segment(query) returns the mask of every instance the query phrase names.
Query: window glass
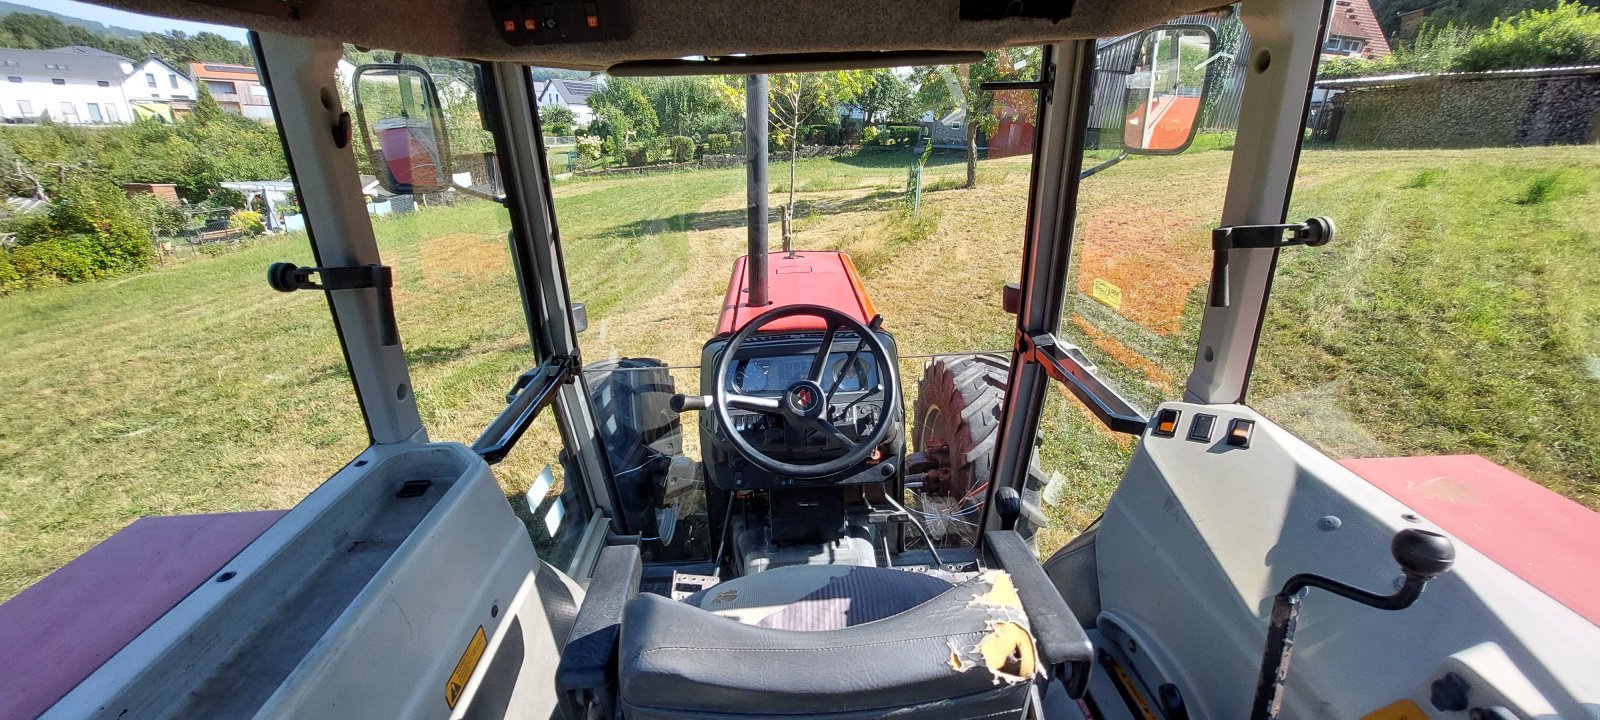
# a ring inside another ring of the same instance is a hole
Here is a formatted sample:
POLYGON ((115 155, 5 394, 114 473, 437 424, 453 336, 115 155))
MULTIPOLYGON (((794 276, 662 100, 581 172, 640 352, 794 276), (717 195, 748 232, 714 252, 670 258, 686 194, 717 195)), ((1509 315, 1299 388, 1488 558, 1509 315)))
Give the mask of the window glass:
MULTIPOLYGON (((1600 262, 1600 236, 1595 230, 1600 155, 1589 119, 1595 106, 1562 71, 1532 70, 1464 85, 1427 73, 1376 86, 1320 77, 1314 97, 1318 119, 1301 154, 1289 219, 1326 215, 1337 223, 1336 239, 1325 247, 1284 250, 1279 258, 1247 400, 1252 406, 1335 458, 1477 454, 1581 502, 1600 509, 1600 262)), ((1415 62, 1413 46, 1401 40, 1389 62, 1415 62)), ((1324 64, 1324 71, 1352 66, 1324 64)))
MULTIPOLYGON (((65 128, 79 114, 94 120, 89 106, 8 104, 28 116, 47 113, 54 123, 0 125, 0 146, 6 153, 8 211, 0 223, 0 354, 0 431, 0 601, 10 597, 142 516, 289 508, 360 452, 369 442, 324 295, 274 292, 264 283, 264 270, 275 261, 315 265, 306 233, 269 227, 229 184, 281 181, 288 173, 276 127, 239 118, 173 115, 166 103, 139 104, 140 111, 165 112, 161 122, 65 128)), ((134 39, 95 37, 95 43, 186 42, 184 48, 150 45, 151 53, 199 52, 205 60, 236 62, 250 57, 241 28, 211 28, 218 36, 195 44, 194 35, 161 33, 162 19, 145 18, 152 35, 134 39)), ((120 103, 96 103, 105 120, 118 122, 120 103)))
MULTIPOLYGON (((586 303, 590 326, 582 338, 592 386, 600 375, 593 364, 613 358, 653 359, 670 366, 671 388, 688 393, 700 388, 701 349, 717 330, 734 262, 747 251, 745 134, 765 131, 773 155, 769 166, 770 248, 781 251, 785 237, 784 206, 792 207, 789 235, 797 251, 842 251, 849 255, 869 297, 899 346, 910 452, 959 432, 960 423, 916 424, 953 398, 926 391, 933 366, 997 362, 1009 357, 1015 320, 1002 310, 1001 291, 1018 273, 1038 99, 1035 91, 978 92, 978 82, 1038 77, 1039 48, 998 50, 972 66, 895 68, 857 72, 769 76, 769 126, 752 130, 745 122, 744 77, 596 78, 565 71, 535 69, 532 76, 542 119, 568 276, 574 300, 586 303)), ((916 512, 943 513, 971 523, 987 472, 932 487, 916 488, 901 501, 916 512)), ((940 544, 969 544, 968 524, 952 521, 932 528, 940 544)), ((682 426, 685 455, 705 460, 693 414, 682 426)), ((908 528, 912 546, 926 542, 908 528)))
POLYGON ((1244 76, 1239 23, 1234 17, 1192 16, 1179 21, 1210 27, 1220 40, 1208 53, 1200 42, 1184 45, 1174 77, 1180 99, 1198 103, 1199 87, 1209 82, 1212 90, 1199 108, 1196 138, 1178 155, 1124 156, 1129 113, 1124 97, 1144 95, 1137 83, 1141 38, 1138 34, 1100 41, 1095 96, 1084 162, 1085 170, 1104 167, 1081 183, 1068 286, 1059 335, 1080 347, 1095 366, 1095 373, 1143 412, 1163 401, 1178 398, 1192 366, 1209 277, 1210 235, 1220 216, 1232 154, 1239 92, 1244 76))

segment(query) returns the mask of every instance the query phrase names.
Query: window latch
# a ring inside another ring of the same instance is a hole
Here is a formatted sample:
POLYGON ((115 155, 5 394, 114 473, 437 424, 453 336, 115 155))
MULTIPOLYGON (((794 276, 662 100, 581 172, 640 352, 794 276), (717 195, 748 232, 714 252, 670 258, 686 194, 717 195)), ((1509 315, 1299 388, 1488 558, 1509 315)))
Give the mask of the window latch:
POLYGON ((1333 221, 1326 217, 1313 217, 1300 224, 1244 225, 1220 227, 1213 230, 1212 241, 1214 256, 1211 276, 1209 306, 1214 307, 1228 307, 1230 303, 1228 268, 1231 250, 1238 248, 1246 249, 1279 248, 1303 245, 1313 247, 1325 245, 1333 239, 1335 229, 1333 221))
POLYGON ((376 290, 380 319, 380 343, 386 347, 399 345, 399 335, 392 296, 393 276, 391 267, 377 264, 342 267, 299 267, 291 263, 279 262, 271 265, 268 270, 268 283, 275 290, 286 293, 301 290, 322 290, 330 292, 344 290, 371 289, 376 290))

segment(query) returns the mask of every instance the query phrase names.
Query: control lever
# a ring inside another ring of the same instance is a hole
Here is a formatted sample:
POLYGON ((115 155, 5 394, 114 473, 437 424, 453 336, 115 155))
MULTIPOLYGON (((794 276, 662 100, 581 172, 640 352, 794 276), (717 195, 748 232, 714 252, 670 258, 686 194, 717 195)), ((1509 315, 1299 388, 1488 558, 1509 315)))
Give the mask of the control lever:
POLYGON ((1301 223, 1292 224, 1227 226, 1214 229, 1212 234, 1213 256, 1209 303, 1210 307, 1228 307, 1230 303, 1229 274, 1230 252, 1234 249, 1280 248, 1301 245, 1315 247, 1325 245, 1333 239, 1335 228, 1332 220, 1326 217, 1312 217, 1301 223))
POLYGON ((1292 576, 1275 598, 1254 699, 1252 705, 1251 720, 1275 720, 1280 710, 1293 642, 1302 601, 1302 592, 1307 588, 1319 588, 1365 605, 1384 610, 1403 610, 1417 600, 1428 581, 1448 571, 1455 560, 1455 551, 1450 540, 1440 533, 1407 527, 1396 534, 1391 543, 1391 553, 1405 576, 1402 586, 1392 595, 1379 595, 1320 575, 1303 573, 1292 576))
POLYGON ((710 396, 674 394, 669 400, 669 406, 674 412, 681 413, 689 411, 703 411, 709 407, 710 401, 710 396))

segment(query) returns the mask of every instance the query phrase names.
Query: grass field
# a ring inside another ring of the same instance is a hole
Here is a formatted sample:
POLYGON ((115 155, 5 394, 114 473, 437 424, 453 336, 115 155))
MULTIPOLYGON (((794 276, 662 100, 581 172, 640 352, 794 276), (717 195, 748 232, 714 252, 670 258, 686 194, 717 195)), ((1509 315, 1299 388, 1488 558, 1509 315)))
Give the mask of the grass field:
MULTIPOLYGON (((1479 452, 1593 507, 1600 507, 1600 242, 1596 195, 1600 147, 1469 151, 1305 152, 1292 217, 1329 213, 1341 224, 1338 243, 1284 254, 1252 391, 1251 403, 1336 455, 1479 452)), ((272 261, 311 262, 304 237, 287 235, 109 282, 52 288, 0 299, 0 541, 0 598, 8 597, 141 515, 288 507, 367 443, 324 300, 314 293, 277 294, 261 278, 272 261)), ((1026 158, 984 161, 978 189, 929 191, 920 216, 898 210, 907 157, 876 154, 800 163, 798 245, 850 251, 905 354, 1008 349, 1012 319, 1000 310, 1000 287, 1017 278, 1028 177, 1026 158)), ((619 178, 581 178, 557 185, 557 204, 573 296, 588 303, 592 326, 582 339, 589 362, 612 355, 648 356, 687 366, 713 331, 729 268, 743 249, 743 169, 619 178)), ((477 202, 377 221, 385 261, 397 268, 396 302, 419 405, 433 438, 470 441, 500 408, 511 380, 533 362, 506 250, 504 210, 477 202)), ((1219 150, 1166 158, 1131 159, 1085 184, 1078 273, 1115 275, 1119 253, 1181 259, 1209 246, 1204 228, 1215 222, 1231 152, 1219 150)), ((1131 449, 1097 428, 1070 400, 1055 396, 1047 407, 1041 463, 1068 481, 1048 543, 1068 537, 1099 513, 1131 449)), ((1157 341, 1152 360, 1129 371, 1161 396, 1180 385, 1198 294, 1190 264, 1168 263, 1178 300, 1125 305, 1157 341)), ((512 494, 554 457, 558 439, 546 420, 496 472, 512 494)), ((926 183, 946 188, 965 171, 957 157, 934 157, 926 183)), ((774 166, 773 205, 785 201, 787 169, 774 166)), ((1115 360, 1117 345, 1089 338, 1086 348, 1115 360)), ((907 360, 903 372, 911 392, 921 361, 907 360)), ((1083 318, 1102 311, 1080 296, 1074 306, 1083 318)), ((679 387, 697 385, 693 371, 681 371, 679 387)))

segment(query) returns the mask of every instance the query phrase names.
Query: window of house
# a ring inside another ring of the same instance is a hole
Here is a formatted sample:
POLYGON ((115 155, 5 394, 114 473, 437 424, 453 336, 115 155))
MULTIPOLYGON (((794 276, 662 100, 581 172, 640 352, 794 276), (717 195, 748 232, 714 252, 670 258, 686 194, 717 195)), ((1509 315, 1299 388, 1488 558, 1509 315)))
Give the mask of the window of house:
POLYGON ((30 116, 34 113, 30 102, 26 100, 19 100, 17 104, 20 114, 24 116, 30 116))
POLYGON ((175 93, 172 96, 173 99, 181 100, 185 100, 192 99, 188 95, 175 93))
POLYGON ((121 122, 117 106, 113 104, 107 103, 104 107, 107 122, 114 123, 119 123, 121 122))
POLYGON ((14 83, 20 83, 24 80, 19 76, 8 76, 8 81, 14 83))
POLYGON ((169 74, 170 85, 172 89, 178 89, 179 85, 178 76, 175 74, 169 74))
POLYGON ((102 87, 109 87, 110 83, 107 81, 97 81, 97 86, 102 87))
POLYGON ((54 78, 50 81, 55 85, 65 85, 65 80, 61 78, 54 78))
POLYGON ((146 73, 145 75, 147 86, 152 88, 157 87, 157 82, 155 77, 153 73, 146 73))
POLYGON ((225 81, 207 80, 206 84, 209 90, 214 94, 235 94, 236 90, 235 84, 230 81, 225 81))
POLYGON ((88 103, 87 106, 88 114, 91 122, 98 123, 102 123, 104 119, 99 105, 94 103, 88 103))
POLYGON ((63 119, 69 122, 76 123, 79 119, 74 105, 70 102, 61 102, 60 109, 63 119))

